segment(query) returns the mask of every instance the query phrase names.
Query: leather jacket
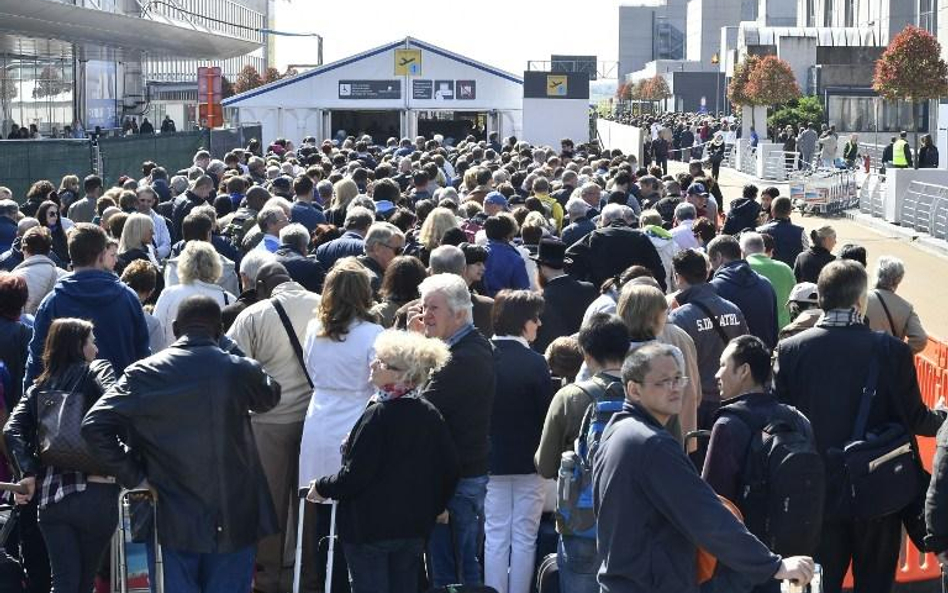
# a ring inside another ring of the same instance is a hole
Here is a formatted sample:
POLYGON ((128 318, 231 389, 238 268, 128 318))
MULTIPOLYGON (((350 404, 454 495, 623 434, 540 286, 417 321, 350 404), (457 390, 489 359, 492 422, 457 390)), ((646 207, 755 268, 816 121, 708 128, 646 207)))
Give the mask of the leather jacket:
POLYGON ((35 476, 43 466, 38 456, 37 421, 37 397, 40 390, 81 391, 85 399, 86 410, 90 408, 116 381, 112 365, 106 360, 99 359, 89 363, 82 362, 71 365, 43 384, 42 387, 34 385, 30 387, 14 409, 3 431, 8 454, 15 467, 19 477, 35 476))
POLYGON ((275 512, 250 425, 249 412, 265 413, 280 402, 280 387, 254 360, 225 353, 211 337, 192 334, 184 336, 166 349, 127 368, 124 375, 87 414, 81 432, 113 476, 126 488, 133 488, 146 479, 158 496, 157 515, 160 544, 175 550, 194 553, 228 553, 238 551, 277 531, 275 512))

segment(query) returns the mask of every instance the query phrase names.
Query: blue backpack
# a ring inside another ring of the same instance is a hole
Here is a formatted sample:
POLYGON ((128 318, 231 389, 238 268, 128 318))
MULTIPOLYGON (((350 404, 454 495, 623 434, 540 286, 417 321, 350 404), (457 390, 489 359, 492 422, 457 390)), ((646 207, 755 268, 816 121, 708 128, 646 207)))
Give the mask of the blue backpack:
POLYGON ((563 453, 557 480, 556 522, 560 534, 592 539, 596 537, 596 520, 593 502, 592 481, 593 464, 603 431, 615 413, 621 411, 625 397, 625 391, 620 381, 608 382, 598 376, 575 384, 590 400, 582 421, 580 431, 575 442, 574 450, 563 453))

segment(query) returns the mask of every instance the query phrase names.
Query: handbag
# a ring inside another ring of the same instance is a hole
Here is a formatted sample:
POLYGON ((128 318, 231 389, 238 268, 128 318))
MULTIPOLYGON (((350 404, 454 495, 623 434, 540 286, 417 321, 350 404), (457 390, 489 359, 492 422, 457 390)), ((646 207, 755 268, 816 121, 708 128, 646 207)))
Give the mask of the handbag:
POLYGON ((96 475, 107 475, 98 459, 92 454, 91 450, 80 432, 82 421, 88 409, 86 399, 82 388, 86 381, 89 371, 87 365, 70 390, 56 389, 40 389, 37 395, 37 437, 39 458, 44 466, 96 475))
POLYGON ((913 438, 901 423, 887 423, 867 431, 868 417, 872 401, 877 393, 880 354, 889 335, 879 333, 873 336, 875 341, 869 364, 869 376, 863 391, 851 438, 841 450, 827 452, 841 459, 845 474, 845 487, 842 494, 847 500, 851 518, 858 520, 871 520, 903 511, 916 499, 921 487, 920 463, 913 438))

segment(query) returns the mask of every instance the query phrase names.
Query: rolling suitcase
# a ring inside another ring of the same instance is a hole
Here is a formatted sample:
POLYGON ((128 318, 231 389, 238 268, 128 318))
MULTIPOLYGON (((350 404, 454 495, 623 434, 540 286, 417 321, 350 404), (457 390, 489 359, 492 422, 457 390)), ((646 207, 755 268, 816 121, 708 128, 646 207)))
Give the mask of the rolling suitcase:
POLYGON ((537 571, 536 582, 536 593, 560 593, 560 587, 558 570, 557 553, 551 553, 544 556, 537 571))
POLYGON ((116 534, 113 540, 113 567, 112 590, 117 593, 129 593, 153 591, 155 593, 165 593, 162 550, 158 538, 157 514, 156 509, 157 503, 149 490, 126 490, 119 495, 119 521, 116 534), (149 561, 145 546, 142 542, 144 538, 152 538, 154 553, 154 570, 149 570, 149 561), (133 515, 141 519, 135 522, 133 515), (133 505, 138 507, 133 514, 133 505))
MULTIPOLYGON (((301 587, 301 575, 303 536, 306 499, 308 489, 300 489, 298 493, 299 501, 299 509, 292 593, 300 593, 301 587)), ((324 592, 331 592, 333 584, 334 557, 336 553, 336 535, 337 501, 331 501, 330 529, 328 538, 327 566, 324 587, 324 592)))

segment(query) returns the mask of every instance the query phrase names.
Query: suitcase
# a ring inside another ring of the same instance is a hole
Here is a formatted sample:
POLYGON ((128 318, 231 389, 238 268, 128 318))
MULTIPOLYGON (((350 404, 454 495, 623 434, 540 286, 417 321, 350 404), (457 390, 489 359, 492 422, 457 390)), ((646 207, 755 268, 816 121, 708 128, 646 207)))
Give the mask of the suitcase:
MULTIPOLYGON (((299 501, 299 509, 295 556, 292 593, 300 593, 303 537, 306 497, 309 489, 300 489, 298 493, 299 501)), ((326 574, 324 586, 324 591, 331 592, 333 583, 334 557, 336 553, 336 535, 337 501, 331 501, 330 530, 328 537, 328 548, 326 574)))
POLYGON ((149 490, 126 490, 121 493, 118 500, 119 508, 119 520, 116 534, 113 540, 113 566, 112 591, 119 593, 132 593, 136 591, 149 591, 149 587, 155 593, 164 593, 163 553, 158 538, 157 514, 156 509, 157 503, 149 490), (149 570, 147 553, 144 545, 136 541, 137 537, 133 535, 131 511, 133 501, 152 505, 150 534, 145 534, 152 539, 154 554, 154 571, 149 570), (129 582, 130 567, 135 568, 138 576, 135 586, 129 582), (142 568, 147 579, 142 579, 142 568))
POLYGON ((544 556, 537 571, 536 584, 536 593, 560 593, 560 587, 558 570, 557 555, 555 552, 544 556))

